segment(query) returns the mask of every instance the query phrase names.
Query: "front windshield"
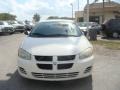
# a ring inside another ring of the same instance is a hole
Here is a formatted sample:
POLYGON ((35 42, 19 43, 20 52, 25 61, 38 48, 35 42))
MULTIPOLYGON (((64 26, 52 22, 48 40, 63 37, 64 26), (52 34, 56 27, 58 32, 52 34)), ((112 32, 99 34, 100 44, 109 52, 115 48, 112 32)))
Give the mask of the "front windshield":
POLYGON ((79 29, 76 25, 71 25, 67 23, 52 22, 43 22, 39 24, 31 31, 31 32, 29 36, 32 37, 59 37, 68 36, 66 37, 71 36, 79 37, 81 35, 81 31, 79 29))

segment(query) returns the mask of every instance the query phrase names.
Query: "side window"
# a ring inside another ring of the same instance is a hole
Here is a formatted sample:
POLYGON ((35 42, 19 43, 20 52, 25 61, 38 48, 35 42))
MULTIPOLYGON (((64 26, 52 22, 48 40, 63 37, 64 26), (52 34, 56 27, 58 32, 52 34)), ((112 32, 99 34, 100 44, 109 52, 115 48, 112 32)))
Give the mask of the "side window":
POLYGON ((75 28, 75 32, 76 30, 79 36, 82 35, 82 31, 80 29, 78 25, 74 24, 73 25, 74 30, 75 28))
POLYGON ((0 22, 0 25, 4 25, 4 23, 2 22, 0 22))
POLYGON ((120 20, 117 20, 116 24, 119 29, 120 27, 120 20))
POLYGON ((120 21, 118 20, 110 20, 109 25, 109 27, 114 28, 120 27, 120 21))
POLYGON ((108 27, 110 28, 114 28, 116 26, 114 25, 115 21, 114 20, 110 20, 108 23, 108 27))

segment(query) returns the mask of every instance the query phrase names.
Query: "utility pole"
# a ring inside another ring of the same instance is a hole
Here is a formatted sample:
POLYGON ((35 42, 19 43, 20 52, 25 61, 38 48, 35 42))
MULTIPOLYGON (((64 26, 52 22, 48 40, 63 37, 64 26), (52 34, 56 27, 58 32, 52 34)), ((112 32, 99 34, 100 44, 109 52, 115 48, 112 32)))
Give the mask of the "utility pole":
POLYGON ((79 0, 78 1, 78 12, 79 10, 79 0))
POLYGON ((87 22, 89 22, 89 0, 87 0, 87 22))
POLYGON ((104 10, 105 4, 105 0, 103 0, 103 11, 102 22, 104 22, 104 15, 105 11, 104 10))
POLYGON ((73 18, 73 4, 71 2, 72 10, 72 20, 73 18))
POLYGON ((87 0, 87 35, 86 35, 88 39, 89 35, 89 30, 88 32, 89 28, 89 23, 88 25, 89 21, 89 0, 87 0))

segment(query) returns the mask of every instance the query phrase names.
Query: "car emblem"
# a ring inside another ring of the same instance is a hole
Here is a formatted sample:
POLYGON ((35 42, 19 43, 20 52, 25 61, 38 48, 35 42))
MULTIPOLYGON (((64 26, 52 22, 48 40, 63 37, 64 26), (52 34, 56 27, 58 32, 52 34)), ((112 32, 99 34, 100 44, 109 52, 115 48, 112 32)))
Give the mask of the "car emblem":
POLYGON ((53 62, 53 65, 57 65, 57 62, 53 62))

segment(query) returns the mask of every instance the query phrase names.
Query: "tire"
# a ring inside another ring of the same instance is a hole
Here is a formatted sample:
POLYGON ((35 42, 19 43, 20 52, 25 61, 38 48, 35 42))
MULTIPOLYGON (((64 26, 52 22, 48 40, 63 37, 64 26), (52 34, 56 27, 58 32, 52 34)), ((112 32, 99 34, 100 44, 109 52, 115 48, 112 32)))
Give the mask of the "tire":
POLYGON ((119 33, 115 32, 112 34, 113 38, 118 38, 119 37, 119 33))
POLYGON ((14 34, 14 32, 10 32, 9 34, 12 35, 10 34, 14 34))
POLYGON ((12 34, 16 31, 13 30, 11 30, 7 33, 11 35, 12 34))
POLYGON ((23 33, 25 31, 20 31, 20 33, 23 33))
POLYGON ((108 38, 111 38, 111 35, 110 34, 106 34, 107 39, 108 38))

